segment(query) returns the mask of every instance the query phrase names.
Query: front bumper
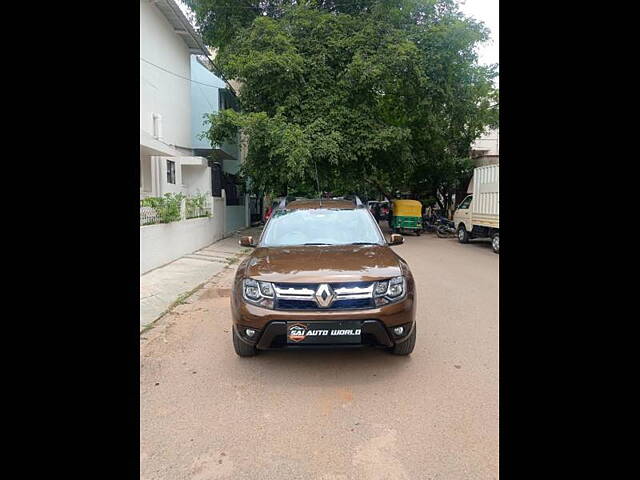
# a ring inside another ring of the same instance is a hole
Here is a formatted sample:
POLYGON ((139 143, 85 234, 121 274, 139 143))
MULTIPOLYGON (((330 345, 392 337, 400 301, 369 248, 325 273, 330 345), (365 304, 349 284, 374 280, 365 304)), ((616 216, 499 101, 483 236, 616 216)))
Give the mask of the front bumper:
POLYGON ((305 310, 282 310, 270 309, 248 303, 243 300, 239 281, 236 281, 230 300, 234 330, 238 335, 239 339, 260 349, 277 348, 322 348, 324 345, 298 344, 287 344, 286 322, 317 322, 330 324, 338 321, 359 323, 362 331, 360 344, 330 344, 325 346, 343 346, 348 347, 370 345, 390 347, 407 339, 414 328, 417 300, 411 277, 408 278, 406 296, 400 301, 375 308, 359 309, 343 309, 325 310, 321 309, 305 310), (247 327, 257 331, 251 339, 242 334, 247 327), (394 335, 393 328, 404 326, 405 333, 399 337, 394 335))
POLYGON ((334 343, 318 344, 295 344, 287 343, 287 321, 273 321, 268 323, 263 330, 257 331, 251 339, 243 333, 246 327, 239 325, 234 325, 234 334, 238 335, 241 341, 254 346, 259 350, 288 349, 354 348, 370 346, 379 347, 391 347, 407 340, 411 334, 415 326, 414 322, 405 325, 405 330, 401 336, 394 335, 392 328, 386 327, 379 320, 369 319, 361 321, 362 336, 361 343, 343 344, 334 343))

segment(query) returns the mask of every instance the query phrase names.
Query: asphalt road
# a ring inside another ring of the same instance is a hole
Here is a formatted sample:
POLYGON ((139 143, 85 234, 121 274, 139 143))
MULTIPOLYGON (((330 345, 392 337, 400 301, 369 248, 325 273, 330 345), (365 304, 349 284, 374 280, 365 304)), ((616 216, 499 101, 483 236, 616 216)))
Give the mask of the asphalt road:
POLYGON ((229 269, 221 280, 223 286, 208 286, 141 337, 141 452, 141 479, 296 479, 449 480, 498 479, 498 465, 498 358, 498 257, 487 243, 460 244, 454 239, 440 239, 428 233, 419 237, 405 236, 405 244, 392 248, 410 264, 418 288, 417 344, 411 357, 395 357, 381 350, 266 352, 252 358, 238 358, 232 349, 228 291, 224 289, 236 267, 229 269))

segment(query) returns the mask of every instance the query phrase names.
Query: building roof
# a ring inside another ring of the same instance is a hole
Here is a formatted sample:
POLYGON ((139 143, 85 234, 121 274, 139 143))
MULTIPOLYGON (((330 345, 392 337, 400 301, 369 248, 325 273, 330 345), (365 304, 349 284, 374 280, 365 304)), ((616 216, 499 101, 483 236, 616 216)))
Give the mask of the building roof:
POLYGON ((172 0, 151 0, 151 3, 159 9, 173 27, 176 34, 180 36, 188 47, 191 54, 202 55, 208 56, 209 53, 201 37, 196 32, 189 21, 182 12, 179 6, 172 0))

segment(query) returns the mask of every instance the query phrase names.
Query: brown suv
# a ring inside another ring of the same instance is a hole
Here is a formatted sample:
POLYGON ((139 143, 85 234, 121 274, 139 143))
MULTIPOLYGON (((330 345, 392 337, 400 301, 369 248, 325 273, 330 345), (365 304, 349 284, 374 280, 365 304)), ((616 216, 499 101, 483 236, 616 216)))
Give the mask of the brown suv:
POLYGON ((243 237, 239 244, 257 248, 239 266, 235 277, 231 302, 233 321, 233 343, 236 353, 241 356, 253 356, 259 350, 282 348, 321 347, 357 347, 367 345, 386 347, 395 354, 408 355, 413 351, 416 338, 415 318, 416 298, 413 277, 406 262, 388 246, 403 243, 402 235, 392 235, 390 244, 386 241, 376 221, 356 197, 354 202, 343 200, 297 200, 276 209, 264 228, 258 244, 254 246, 252 237, 243 237))

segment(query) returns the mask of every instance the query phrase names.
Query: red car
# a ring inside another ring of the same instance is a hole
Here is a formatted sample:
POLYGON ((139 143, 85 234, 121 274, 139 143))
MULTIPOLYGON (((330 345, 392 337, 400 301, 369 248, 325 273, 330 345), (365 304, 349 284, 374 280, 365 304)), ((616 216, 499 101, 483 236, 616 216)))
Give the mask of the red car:
POLYGON ((272 203, 267 209, 264 215, 264 223, 266 223, 269 219, 273 212, 279 205, 282 199, 278 198, 280 199, 275 199, 272 203))
POLYGON ((389 205, 387 202, 383 202, 380 206, 380 216, 381 220, 385 220, 388 219, 389 209, 389 205))

